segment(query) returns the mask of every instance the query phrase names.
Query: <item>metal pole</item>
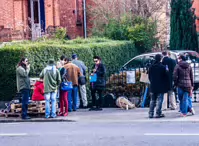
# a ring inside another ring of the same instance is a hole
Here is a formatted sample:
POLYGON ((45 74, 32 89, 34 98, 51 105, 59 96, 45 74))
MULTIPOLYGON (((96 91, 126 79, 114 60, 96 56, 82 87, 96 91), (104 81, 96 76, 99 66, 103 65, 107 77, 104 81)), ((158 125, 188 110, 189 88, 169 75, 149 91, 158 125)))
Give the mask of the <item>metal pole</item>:
POLYGON ((87 25, 86 12, 86 0, 83 0, 84 14, 84 38, 87 38, 87 25))

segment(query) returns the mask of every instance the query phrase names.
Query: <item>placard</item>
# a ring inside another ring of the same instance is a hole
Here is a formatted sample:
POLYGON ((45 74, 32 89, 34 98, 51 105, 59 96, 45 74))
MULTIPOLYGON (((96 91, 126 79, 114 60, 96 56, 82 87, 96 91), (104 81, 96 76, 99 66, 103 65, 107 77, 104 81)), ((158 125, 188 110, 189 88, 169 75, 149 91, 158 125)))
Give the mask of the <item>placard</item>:
POLYGON ((127 84, 135 84, 136 82, 136 77, 135 70, 131 70, 133 71, 126 71, 126 78, 127 84))

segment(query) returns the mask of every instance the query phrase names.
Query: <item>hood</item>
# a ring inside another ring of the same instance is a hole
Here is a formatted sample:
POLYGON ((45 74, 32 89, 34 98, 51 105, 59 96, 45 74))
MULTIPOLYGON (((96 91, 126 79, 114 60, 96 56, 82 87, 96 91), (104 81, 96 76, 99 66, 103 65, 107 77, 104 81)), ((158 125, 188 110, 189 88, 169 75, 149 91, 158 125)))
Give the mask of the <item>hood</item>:
POLYGON ((189 67, 191 65, 185 61, 182 61, 178 63, 181 68, 185 69, 189 67))
POLYGON ((44 73, 45 75, 46 71, 53 71, 54 74, 56 74, 56 66, 54 65, 49 65, 44 69, 44 73))
POLYGON ((36 81, 35 86, 40 86, 38 85, 43 84, 43 81, 36 81))

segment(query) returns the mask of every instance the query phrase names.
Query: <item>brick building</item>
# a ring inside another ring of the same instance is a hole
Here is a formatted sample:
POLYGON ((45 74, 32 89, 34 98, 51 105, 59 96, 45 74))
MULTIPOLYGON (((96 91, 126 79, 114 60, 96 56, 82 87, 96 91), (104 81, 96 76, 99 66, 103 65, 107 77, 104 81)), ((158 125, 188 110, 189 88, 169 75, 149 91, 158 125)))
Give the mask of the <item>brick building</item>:
POLYGON ((51 31, 56 27, 66 27, 70 38, 74 38, 78 36, 84 36, 84 23, 83 18, 84 14, 83 9, 83 4, 84 0, 0 0, 0 41, 6 41, 24 39, 35 39, 42 36, 42 34, 45 34, 51 31))
MULTIPOLYGON (((0 41, 6 41, 26 39, 32 39, 32 40, 36 39, 44 34, 50 33, 56 27, 66 27, 70 38, 75 38, 78 36, 84 37, 86 34, 86 29, 87 29, 84 17, 84 2, 86 1, 86 7, 93 6, 94 0, 4 0, 0 0, 0 41)), ((194 0, 193 7, 195 10, 196 15, 198 19, 196 20, 197 30, 199 33, 199 0, 194 0)), ((169 15, 162 15, 162 19, 165 23, 165 25, 168 25, 168 31, 169 29, 169 19, 169 15)), ((163 39, 169 40, 169 33, 167 33, 167 36, 163 37, 163 39)), ((89 23, 88 27, 91 27, 89 23)))

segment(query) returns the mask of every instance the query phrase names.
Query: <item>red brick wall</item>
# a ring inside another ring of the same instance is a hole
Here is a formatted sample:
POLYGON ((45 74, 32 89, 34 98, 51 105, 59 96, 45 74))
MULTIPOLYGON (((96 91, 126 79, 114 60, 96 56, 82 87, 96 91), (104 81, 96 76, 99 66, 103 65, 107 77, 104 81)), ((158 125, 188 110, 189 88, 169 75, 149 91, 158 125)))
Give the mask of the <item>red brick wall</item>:
POLYGON ((199 0, 194 0, 193 7, 194 9, 195 7, 195 13, 198 19, 196 21, 197 32, 199 32, 199 0))
POLYGON ((83 37, 84 35, 83 28, 83 0, 60 0, 60 26, 65 27, 67 29, 69 37, 73 39, 74 38, 79 37, 77 36, 83 37), (77 20, 79 15, 80 22, 82 23, 82 24, 77 26, 77 20), (77 10, 79 11, 76 11, 77 10))

